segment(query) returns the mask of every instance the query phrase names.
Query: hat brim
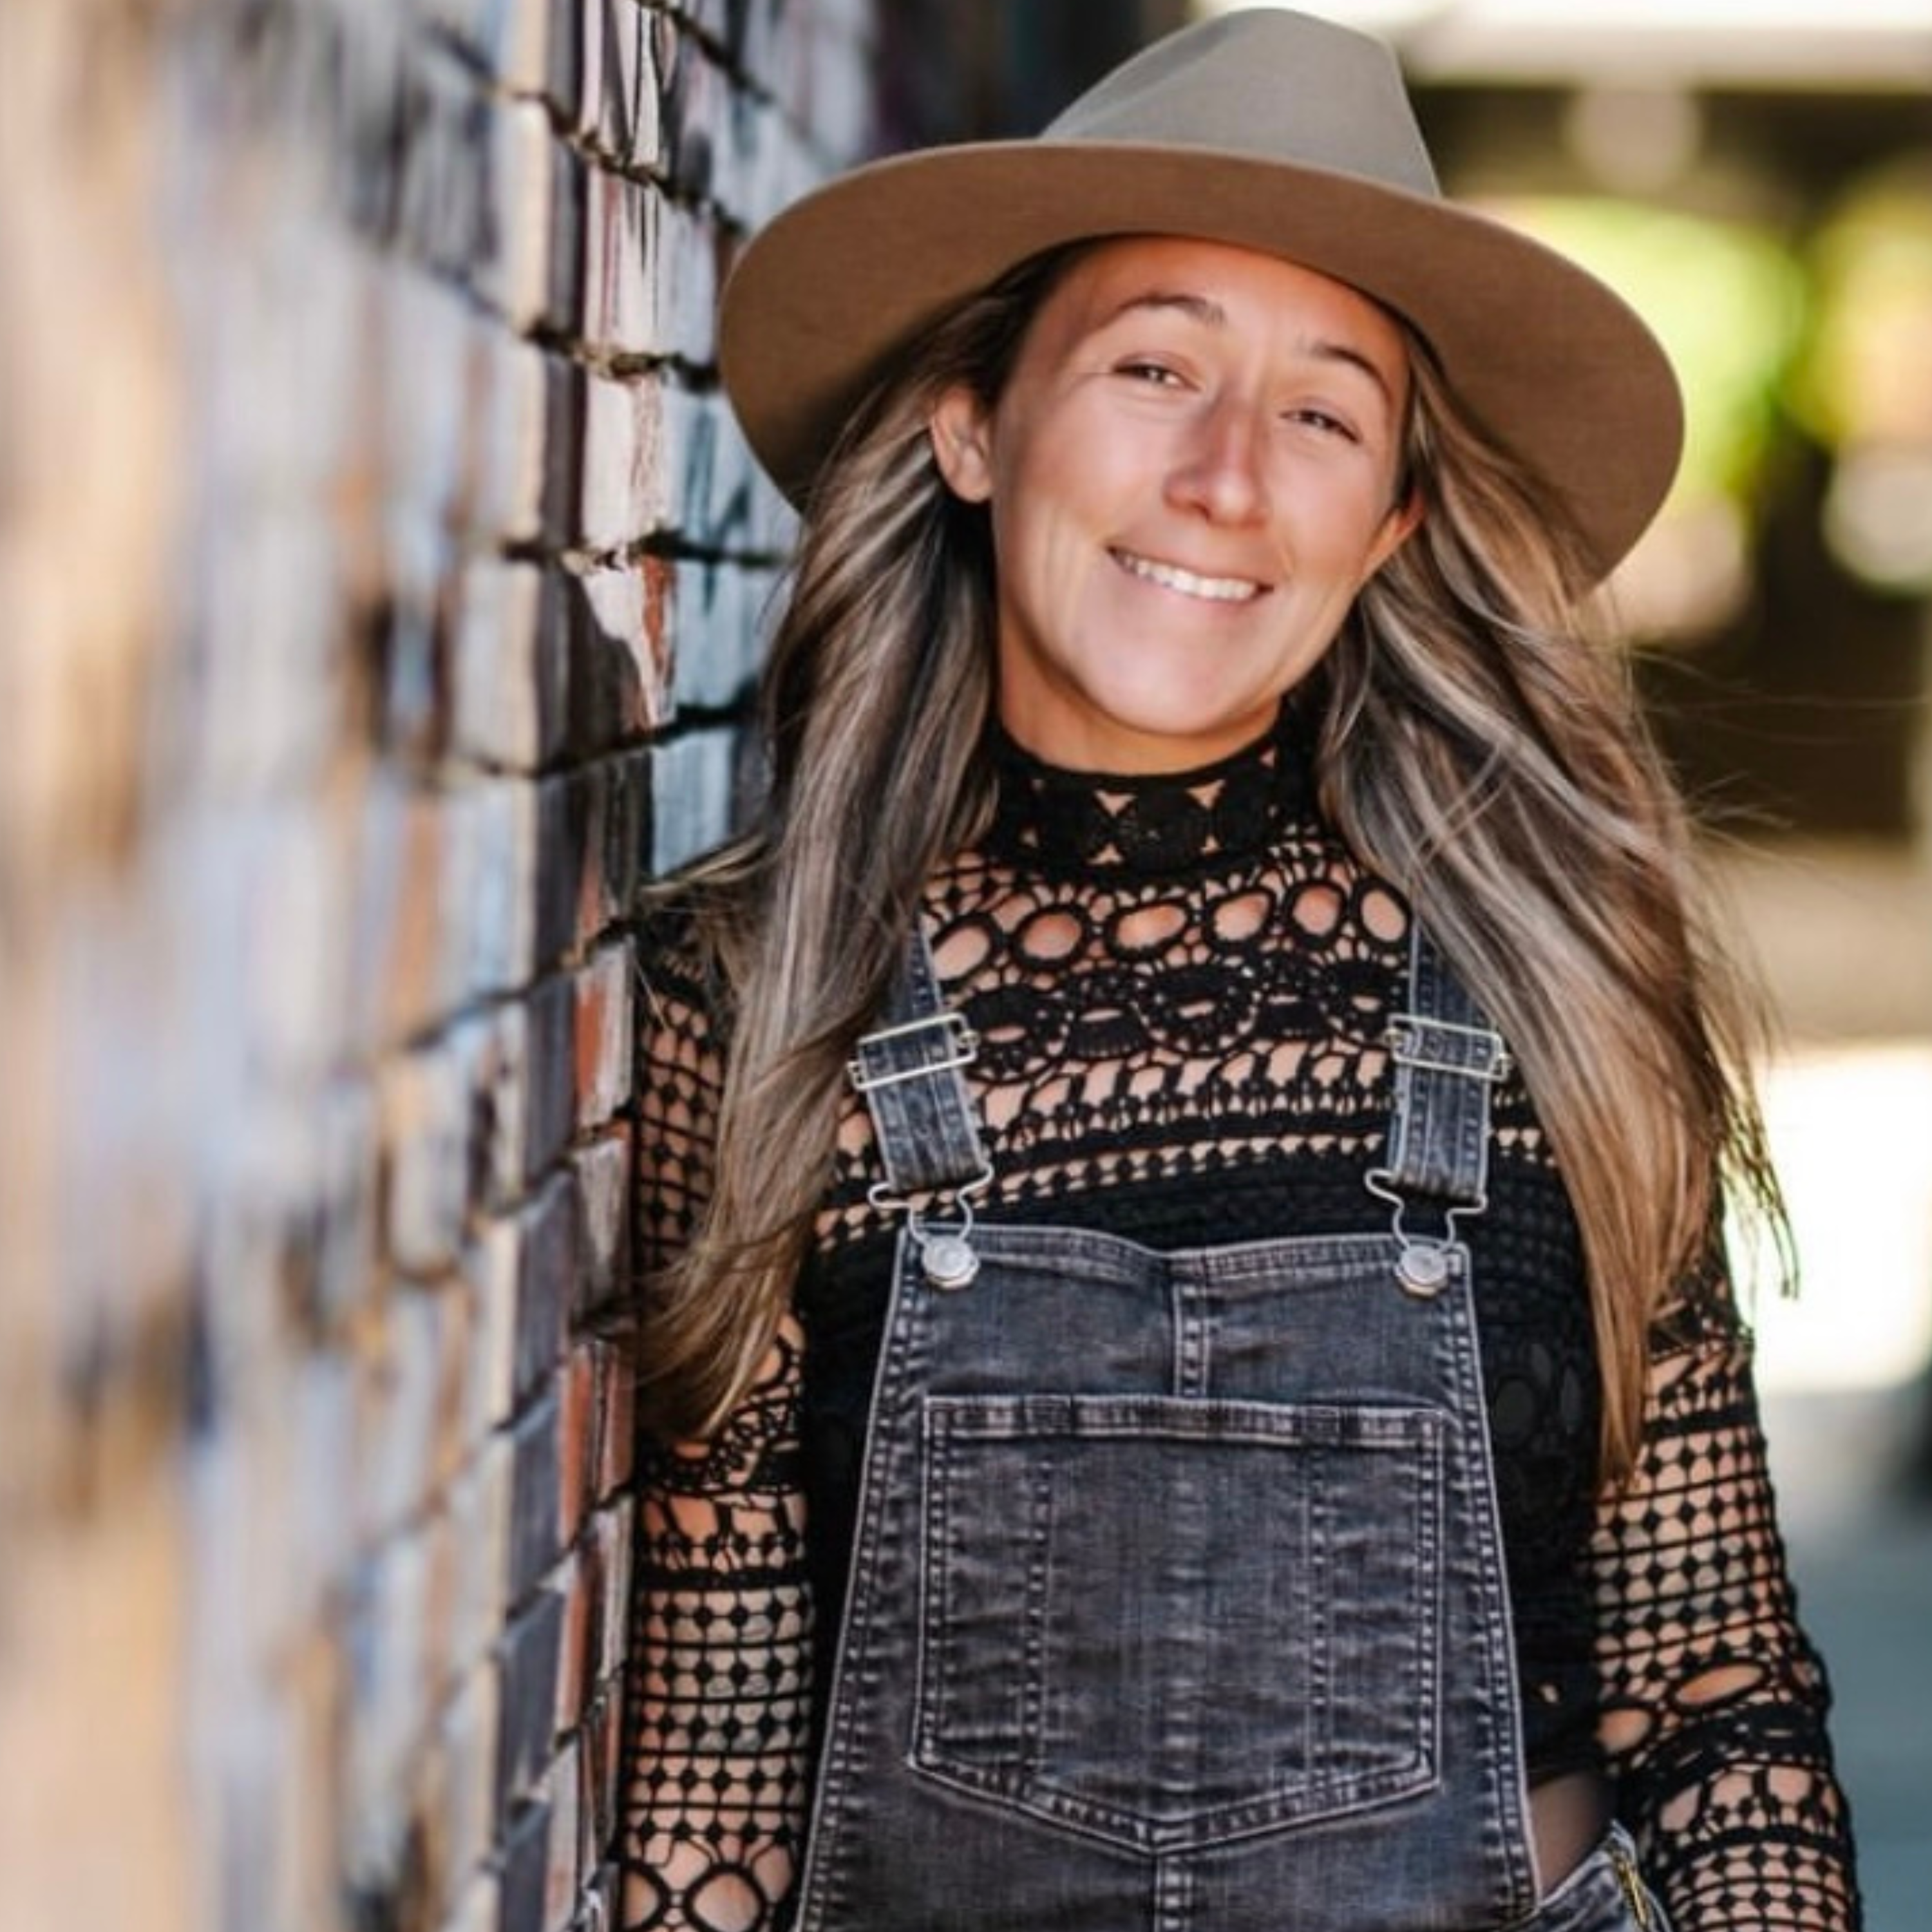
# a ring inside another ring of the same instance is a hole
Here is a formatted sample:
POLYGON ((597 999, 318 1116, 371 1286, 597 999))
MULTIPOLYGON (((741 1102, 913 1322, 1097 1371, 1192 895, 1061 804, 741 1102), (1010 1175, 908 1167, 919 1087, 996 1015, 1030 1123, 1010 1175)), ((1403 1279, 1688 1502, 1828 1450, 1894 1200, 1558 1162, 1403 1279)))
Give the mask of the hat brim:
POLYGON ((1102 142, 1025 140, 934 148, 868 164, 810 194, 776 217, 741 253, 723 295, 718 348, 724 381, 754 452, 788 498, 801 503, 836 432, 892 356, 958 304, 1033 254, 1070 242, 1134 234, 1176 235, 1239 245, 1297 262, 1352 285, 1408 320, 1430 344, 1456 394, 1474 418, 1561 496, 1600 570, 1606 574, 1640 536, 1668 491, 1682 445, 1682 400, 1667 358, 1647 327, 1620 297, 1576 264, 1505 225, 1450 203, 1336 172, 1200 147, 1102 142))

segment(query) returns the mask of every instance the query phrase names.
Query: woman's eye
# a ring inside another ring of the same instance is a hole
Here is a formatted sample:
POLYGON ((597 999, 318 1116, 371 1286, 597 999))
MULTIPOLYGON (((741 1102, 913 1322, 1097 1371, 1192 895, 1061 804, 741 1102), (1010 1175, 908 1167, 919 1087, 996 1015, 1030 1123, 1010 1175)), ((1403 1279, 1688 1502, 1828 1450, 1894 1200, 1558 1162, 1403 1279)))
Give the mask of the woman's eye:
POLYGON ((1287 412, 1287 421, 1313 429, 1322 434, 1337 436, 1351 441, 1357 440, 1355 431, 1348 422, 1324 410, 1312 406, 1294 408, 1287 412))
POLYGON ((1117 365, 1117 372, 1135 380, 1163 387, 1177 386, 1180 380, 1177 372, 1166 365, 1148 361, 1130 360, 1117 365))

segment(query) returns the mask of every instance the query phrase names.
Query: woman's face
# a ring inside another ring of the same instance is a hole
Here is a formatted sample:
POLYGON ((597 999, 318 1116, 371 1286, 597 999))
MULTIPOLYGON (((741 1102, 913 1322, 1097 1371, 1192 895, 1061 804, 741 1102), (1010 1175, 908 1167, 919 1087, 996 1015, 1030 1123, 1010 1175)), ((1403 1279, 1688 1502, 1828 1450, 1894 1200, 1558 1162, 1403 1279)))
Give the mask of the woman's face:
POLYGON ((1264 734, 1280 702, 1329 649, 1358 590, 1409 532, 1418 513, 1396 498, 1408 388, 1408 354, 1394 322, 1367 298, 1319 273, 1243 249, 1184 239, 1138 237, 1102 244, 1082 255, 1056 284, 1030 324, 1004 393, 990 409, 963 385, 946 393, 932 421, 938 464, 956 495, 989 506, 998 574, 998 682, 1002 722, 1034 754, 1070 769, 1126 773, 1180 770, 1214 761, 1264 734))

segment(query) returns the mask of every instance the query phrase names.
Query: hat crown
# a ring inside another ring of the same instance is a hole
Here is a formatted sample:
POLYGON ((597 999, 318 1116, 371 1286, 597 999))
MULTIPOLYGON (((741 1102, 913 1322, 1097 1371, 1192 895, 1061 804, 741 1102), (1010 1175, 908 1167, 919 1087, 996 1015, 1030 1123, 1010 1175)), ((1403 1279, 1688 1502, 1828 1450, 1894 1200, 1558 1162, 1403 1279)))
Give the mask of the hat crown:
POLYGON ((1132 57, 1070 105, 1042 133, 1042 141, 1190 146, 1346 174, 1411 193, 1436 198, 1440 190, 1394 56, 1382 42, 1350 29, 1285 9, 1258 8, 1232 12, 1162 40, 1132 57))

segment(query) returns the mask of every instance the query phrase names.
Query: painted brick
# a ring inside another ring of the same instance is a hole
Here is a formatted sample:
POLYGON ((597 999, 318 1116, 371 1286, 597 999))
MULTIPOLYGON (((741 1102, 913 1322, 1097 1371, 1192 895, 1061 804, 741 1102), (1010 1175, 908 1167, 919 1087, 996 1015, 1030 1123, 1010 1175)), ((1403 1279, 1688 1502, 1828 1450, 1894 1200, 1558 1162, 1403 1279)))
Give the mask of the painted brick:
POLYGON ((634 951, 627 938, 602 945, 573 978, 575 1087, 574 1126, 579 1132, 590 1132, 608 1123, 631 1099, 633 1076, 633 1003, 636 968, 634 951))
POLYGON ((569 636, 570 745, 582 752, 597 752, 632 740, 662 724, 668 716, 673 644, 677 622, 673 602, 678 567, 668 559, 647 555, 622 566, 592 570, 570 580, 574 594, 569 636))
POLYGON ((434 41, 424 41, 407 70, 405 106, 398 123, 402 135, 401 175, 395 212, 401 247, 433 270, 476 278, 489 276, 498 268, 502 244, 492 204, 493 184, 499 167, 492 137, 499 108, 460 60, 434 41))
POLYGON ((461 570, 453 668, 452 749, 460 755, 520 772, 532 772, 561 750, 568 710, 568 656, 557 646, 558 626, 544 620, 544 590, 554 579, 533 566, 484 556, 470 560, 461 570))
POLYGON ((398 779, 382 778, 373 783, 364 799, 358 905, 354 917, 356 983, 370 1007, 359 1030, 364 1037, 387 1041, 417 1031, 440 1010, 444 908, 442 884, 446 830, 444 800, 437 795, 398 779))
POLYGON ((680 500, 680 432, 691 410, 688 400, 660 373, 646 373, 621 382, 595 375, 586 376, 582 386, 583 458, 578 532, 585 548, 605 553, 617 552, 640 538, 673 527, 680 500))
POLYGON ((635 1514, 631 1498, 626 1497, 599 1512, 593 1526, 603 1571, 604 1583, 598 1666, 601 1681, 613 1682, 623 1666, 628 1654, 628 1618, 634 1553, 635 1514))
MULTIPOLYGON (((518 1275, 514 1372, 515 1398, 519 1402, 546 1384, 565 1356, 568 1318, 572 1300, 577 1227, 574 1176, 567 1168, 548 1181, 530 1206, 520 1212, 512 1222, 518 1248, 518 1275)), ((560 1454, 573 1453, 568 1444, 560 1454)))
POLYGON ((560 1380, 560 1396, 562 1406, 562 1453, 560 1460, 560 1533, 566 1544, 574 1541, 596 1499, 595 1484, 604 1456, 599 1431, 614 1418, 604 1399, 606 1393, 600 1352, 607 1346, 585 1337, 574 1346, 560 1380))
POLYGON ((574 1740, 566 1743, 553 1763, 545 1784, 550 1810, 545 1867, 544 1932, 566 1932, 576 1914, 580 1876, 584 1869, 581 1814, 582 1767, 574 1740))
POLYGON ((573 1150, 571 1157, 576 1178, 576 1196, 579 1214, 575 1313, 584 1318, 628 1294, 631 1283, 633 1140, 628 1123, 619 1122, 573 1150))
MULTIPOLYGON (((28 1533, 8 1546, 9 1607, 74 1601, 66 1483, 92 1480, 108 1600, 140 1612, 120 1642, 28 1697, 29 1736, 0 1723, 0 1790, 43 1777, 45 1738, 93 1735, 107 1681, 118 1748, 100 1792, 156 1932, 409 1924, 424 1932, 519 1932, 610 1920, 630 1537, 632 1379, 622 1350, 586 1332, 628 1291, 628 939, 642 864, 722 832, 762 603, 790 531, 712 390, 712 302, 735 234, 803 185, 848 117, 838 39, 866 0, 264 0, 94 42, 57 7, 39 10, 87 60, 91 118, 55 116, 87 169, 47 154, 36 185, 77 259, 116 262, 115 302, 62 307, 117 442, 104 470, 80 417, 72 461, 162 561, 91 516, 79 552, 112 567, 67 574, 130 638, 72 748, 29 734, 60 795, 104 806, 82 844, 112 872, 77 868, 8 821, 32 863, 26 956, 51 958, 59 1107, 21 1076, 26 1020, 7 1028, 10 1076, 58 1129, 29 1150, 50 1196, 18 1268, 68 1330, 101 1335, 80 1418, 37 1397, 8 1442, 28 1533), (508 1816, 498 1810, 506 1624, 550 1591, 563 1604, 553 1682, 508 1816), (70 204, 125 153, 130 206, 104 226, 70 204), (128 1510, 124 1474, 148 1474, 166 1507, 128 1510)), ((119 1922, 94 1875, 52 1847, 45 1897, 0 1874, 0 1920, 119 1922)))
POLYGON ((345 1663, 338 1631, 320 1623, 311 1628, 280 1658, 272 1700, 285 1714, 266 1778, 277 1792, 275 1907, 266 1923, 280 1928, 326 1925, 338 1904, 340 1886, 336 1765, 346 1695, 345 1663))
POLYGON ((868 57, 872 40, 869 20, 838 16, 839 9, 816 7, 804 31, 802 49, 793 42, 788 49, 791 69, 805 76, 806 98, 794 103, 794 113, 812 148, 836 165, 842 165, 869 152, 874 143, 874 126, 868 57))
POLYGON ((532 1074, 525 1154, 526 1172, 533 1178, 560 1161, 574 1131, 577 1119, 574 1076, 580 1048, 578 1042, 579 994, 574 977, 560 974, 539 982, 528 995, 531 1033, 532 1074))
POLYGON ((464 530, 484 541, 534 544, 546 528, 546 492, 553 467, 550 440, 554 394, 568 381, 567 368, 538 349, 503 331, 494 322, 477 316, 469 320, 467 350, 459 365, 464 383, 466 419, 470 428, 465 449, 464 530))
POLYGON ((512 1208, 528 1192, 524 1153, 528 1133, 530 1024, 527 1000, 506 1001, 465 1029, 466 1037, 474 1036, 476 1048, 466 1065, 472 1138, 470 1156, 473 1197, 487 1214, 512 1208))
POLYGON ((280 1514, 281 1537, 267 1523, 270 1548, 280 1542, 293 1625, 298 1628, 313 1626, 333 1580, 346 1572, 352 1559, 358 1527, 355 1487, 344 1480, 344 1472, 355 1467, 358 1378, 352 1356, 332 1348, 308 1355, 281 1399, 287 1405, 282 1423, 290 1448, 290 1486, 273 1498, 280 1514))
POLYGON ((538 94, 550 84, 554 38, 559 32, 557 0, 416 0, 416 10, 425 23, 441 30, 459 43, 506 88, 516 93, 538 94))
POLYGON ((380 1075, 386 1202, 386 1247, 393 1264, 407 1274, 430 1276, 452 1265, 462 1246, 471 1195, 472 1113, 464 1037, 448 1036, 389 1062, 380 1075))
POLYGON ((500 1932, 540 1932, 544 1924, 550 1821, 549 1803, 541 1800, 522 1805, 512 1817, 501 1844, 500 1932))
POLYGON ((580 1351, 572 1350, 558 1376, 558 1393, 561 1410, 559 1464, 559 1532, 560 1542, 567 1547, 576 1541, 590 1507, 590 1477, 596 1459, 596 1448, 590 1438, 596 1391, 594 1371, 580 1351))
MULTIPOLYGON (((272 496, 233 502, 219 531, 220 555, 196 559, 197 572, 207 572, 193 678, 182 690, 180 726, 205 783, 228 796, 298 790, 319 778, 332 744, 342 730, 346 706, 331 621, 342 591, 334 533, 325 520, 272 496), (279 649, 272 657, 260 648, 264 635, 275 636, 279 649)), ((237 490, 254 484, 254 452, 236 457, 237 490)))
POLYGON ((595 767, 580 768, 543 781, 537 799, 540 846, 545 856, 534 909, 537 956, 548 964, 560 961, 574 950, 578 931, 578 900, 591 832, 589 821, 596 806, 595 767))
POLYGON ((654 184, 607 172, 594 176, 586 193, 581 309, 577 320, 582 340, 592 351, 614 358, 680 358, 697 364, 712 360, 717 290, 717 244, 710 223, 654 184))
POLYGON ((657 10, 634 0, 578 0, 583 28, 581 80, 575 124, 596 152, 627 170, 662 174, 664 159, 659 51, 672 29, 657 10))
POLYGON ((563 1606, 553 1722, 560 1738, 578 1731, 592 1679, 590 1651, 597 1608, 595 1565, 582 1550, 569 1550, 550 1578, 550 1586, 563 1606))
POLYGON ((628 913, 649 802, 642 752, 606 759, 544 782, 538 802, 544 848, 550 857, 536 912, 540 956, 550 959, 594 943, 628 913))
POLYGON ((494 1434, 483 1440, 475 1459, 450 1482, 446 1504, 451 1532, 449 1658, 452 1670, 461 1675, 475 1669, 496 1644, 507 1606, 507 1566, 511 1508, 512 1446, 508 1437, 494 1434))
POLYGON ((688 544, 708 555, 766 554, 772 533, 766 484, 728 406, 717 396, 696 399, 678 445, 680 499, 677 528, 688 544))
POLYGON ((445 1010, 476 999, 509 992, 526 982, 536 964, 534 903, 541 848, 538 786, 518 776, 476 776, 451 786, 446 796, 441 1000, 445 1010))
MULTIPOLYGON (((479 327, 472 308, 452 288, 426 278, 398 276, 383 286, 378 315, 380 455, 384 512, 398 530, 448 529, 465 488, 469 431, 468 362, 479 327)), ((409 544, 392 540, 392 554, 382 560, 388 587, 401 587, 418 604, 431 601, 435 574, 414 564, 409 544)))
POLYGON ((508 1423, 514 1412, 514 1372, 520 1246, 514 1214, 486 1218, 475 1231, 464 1263, 464 1274, 472 1292, 475 1306, 466 1382, 471 1396, 466 1420, 472 1426, 480 1418, 487 1428, 508 1423))
POLYGON ((458 1897, 446 1923, 446 1932, 516 1932, 514 1922, 504 1916, 501 1880, 495 1870, 486 1869, 471 1875, 458 1897))
POLYGON ((778 572, 736 562, 681 559, 676 566, 676 659, 674 698, 676 708, 721 712, 746 706, 763 662, 778 580, 778 572))
POLYGON ((392 593, 375 644, 378 681, 373 688, 374 736, 385 753, 421 769, 435 763, 446 747, 449 731, 448 604, 445 584, 453 585, 456 552, 444 522, 400 500, 387 508, 383 518, 383 539, 390 563, 392 593))
POLYGON ((436 1729, 424 1802, 440 1828, 431 1835, 443 1868, 446 1893, 482 1864, 494 1847, 500 1807, 496 1771, 504 1686, 498 1666, 492 1660, 470 1670, 440 1715, 436 1729))
POLYGON ((558 1528, 560 1472, 560 1403, 553 1393, 536 1404, 516 1425, 512 1436, 514 1460, 509 1550, 508 1594, 512 1604, 520 1602, 556 1562, 562 1544, 558 1528))
POLYGON ((380 1112, 374 1088, 360 1078, 329 1081, 316 1094, 311 1118, 316 1138, 315 1188, 303 1218, 305 1250, 310 1258, 302 1305, 318 1334, 334 1336, 370 1294, 376 1282, 380 1237, 377 1204, 380 1167, 380 1112))
POLYGON ((566 1599, 554 1589, 539 1591, 503 1633, 501 1660, 502 1703, 495 1770, 498 1812, 506 1812, 537 1791, 550 1762, 566 1612, 566 1599))
POLYGON ((585 1712, 579 1743, 586 1770, 586 1798, 593 1813, 594 1842, 609 1850, 616 1847, 622 1810, 625 1718, 622 1680, 614 1676, 598 1685, 585 1712))
POLYGON ((730 732, 707 730, 662 745, 652 753, 652 871, 659 874, 670 870, 717 843, 730 830, 735 791, 736 748, 730 732))
POLYGON ((350 1701, 343 1823, 352 1869, 384 1869, 390 1862, 407 1816, 407 1774, 410 1758, 426 1727, 428 1676, 424 1642, 428 1569, 426 1546, 407 1538, 388 1545, 350 1579, 346 1606, 350 1701))
POLYGON ((598 1360, 597 1435, 598 1449, 594 1474, 594 1496, 599 1502, 607 1502, 628 1490, 633 1476, 636 1444, 636 1370, 630 1342, 622 1340, 593 1340, 592 1345, 598 1360))
POLYGON ((358 1374, 356 1473, 359 1517, 366 1534, 392 1532, 424 1507, 458 1464, 471 1304, 466 1293, 452 1282, 436 1288, 404 1288, 394 1294, 379 1318, 365 1321, 356 1353, 358 1374))
POLYGON ((774 34, 771 11, 754 13, 738 65, 750 70, 782 109, 776 114, 732 112, 730 104, 740 83, 712 56, 692 41, 665 112, 680 133, 665 166, 680 188, 704 182, 704 193, 742 230, 754 230, 834 165, 857 158, 869 146, 870 116, 862 112, 846 125, 835 122, 836 104, 818 104, 834 77, 821 73, 820 30, 810 16, 800 14, 774 34))
POLYGON ((576 314, 578 262, 580 258, 584 185, 583 164, 556 140, 546 110, 535 100, 491 103, 488 122, 489 227, 496 245, 490 254, 472 260, 469 280, 478 298, 519 333, 542 327, 561 332, 569 327, 576 314))
POLYGON ((635 892, 646 848, 652 805, 650 755, 642 748, 620 754, 607 762, 603 814, 597 843, 592 854, 580 902, 580 941, 588 945, 634 917, 636 908, 635 892))
POLYGON ((722 34, 709 34, 691 5, 671 3, 657 8, 652 36, 662 136, 656 175, 682 192, 702 193, 700 184, 708 181, 708 161, 691 153, 706 130, 704 116, 718 98, 715 82, 722 73, 722 34), (694 158, 701 164, 695 172, 690 165, 694 158))
POLYGON ((584 398, 584 454, 580 532, 587 548, 613 552, 651 536, 674 534, 694 551, 765 560, 784 555, 792 539, 795 519, 755 463, 728 406, 716 396, 696 396, 658 374, 649 374, 620 382, 593 376, 586 380, 584 398))

